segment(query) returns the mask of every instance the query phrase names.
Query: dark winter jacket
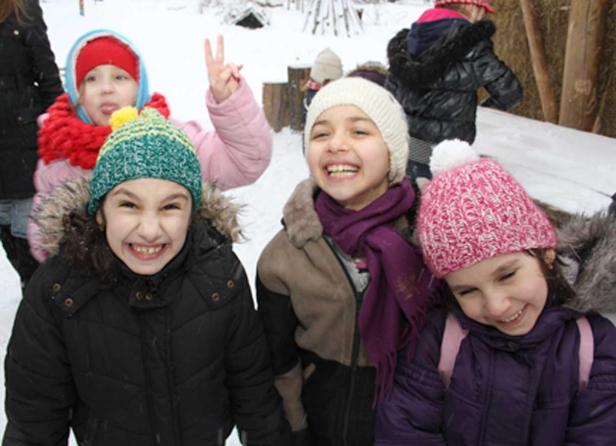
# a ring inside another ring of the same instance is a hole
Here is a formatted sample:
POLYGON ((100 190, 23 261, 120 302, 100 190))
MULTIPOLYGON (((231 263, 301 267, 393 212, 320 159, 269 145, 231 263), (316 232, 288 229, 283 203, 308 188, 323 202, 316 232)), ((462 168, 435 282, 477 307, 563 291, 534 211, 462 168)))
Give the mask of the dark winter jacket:
MULTIPOLYGON (((322 227, 312 201, 312 182, 306 181, 299 185, 285 207, 284 214, 285 228, 278 233, 263 251, 257 266, 257 295, 259 311, 270 347, 277 388, 282 397, 286 415, 294 431, 310 430, 314 440, 298 444, 317 446, 373 446, 375 368, 369 362, 359 336, 357 321, 363 294, 356 286, 332 241, 324 236, 322 227)), ((399 229, 408 228, 407 220, 401 219, 399 229)))
POLYGON ((532 331, 523 336, 508 336, 491 327, 484 326, 467 318, 456 305, 453 311, 463 327, 469 330, 468 336, 463 340, 456 360, 450 385, 447 390, 437 370, 446 311, 433 310, 412 363, 400 361, 396 374, 395 388, 391 396, 378 410, 375 445, 474 445, 560 446, 565 445, 606 446, 616 444, 616 328, 606 319, 593 311, 614 311, 616 307, 616 233, 614 221, 603 215, 595 219, 593 240, 588 239, 590 231, 580 232, 579 222, 572 222, 561 231, 559 254, 575 252, 580 262, 574 287, 579 293, 564 306, 551 305, 544 310, 532 331), (588 311, 587 316, 592 328, 594 341, 594 356, 588 388, 579 391, 579 333, 575 320, 580 314, 577 310, 588 311), (594 281, 594 292, 583 294, 587 288, 587 280, 594 281), (585 253, 578 249, 583 245, 591 249, 585 253), (602 251, 603 257, 595 257, 597 250, 602 251), (603 278, 604 287, 596 277, 603 278))
POLYGON ((21 24, 12 16, 0 24, 0 199, 19 198, 28 198, 34 195, 34 189, 32 177, 37 163, 37 125, 36 118, 63 92, 57 66, 48 40, 40 6, 38 0, 26 0, 26 5, 29 16, 25 24, 21 24))
POLYGON ((490 95, 485 104, 506 110, 521 102, 522 88, 515 76, 507 66, 495 56, 490 38, 496 30, 492 22, 483 21, 473 24, 463 20, 447 19, 432 22, 414 23, 412 28, 400 30, 388 45, 389 75, 386 81, 386 86, 402 105, 407 116, 409 134, 413 137, 432 144, 448 139, 457 138, 471 143, 475 140, 476 126, 477 90, 483 86, 490 95), (431 45, 424 41, 416 43, 419 48, 429 47, 417 55, 409 55, 407 39, 419 41, 425 33, 434 39, 431 45), (442 23, 450 21, 452 26, 442 29, 442 23), (432 33, 432 28, 436 28, 442 33, 432 33))
POLYGON ((288 429, 273 382, 267 347, 242 265, 232 251, 230 237, 237 232, 234 214, 225 200, 211 191, 204 194, 201 211, 192 224, 184 248, 162 271, 152 276, 137 276, 114 257, 104 241, 104 234, 84 211, 87 198, 87 181, 79 180, 56 190, 44 205, 40 222, 48 239, 64 240, 61 253, 45 262, 34 275, 19 307, 6 359, 6 411, 8 420, 3 445, 66 445, 70 426, 80 444, 92 446, 156 446, 221 446, 236 423, 247 445, 288 445, 282 434, 288 429), (104 275, 92 273, 102 268, 107 271, 104 275))

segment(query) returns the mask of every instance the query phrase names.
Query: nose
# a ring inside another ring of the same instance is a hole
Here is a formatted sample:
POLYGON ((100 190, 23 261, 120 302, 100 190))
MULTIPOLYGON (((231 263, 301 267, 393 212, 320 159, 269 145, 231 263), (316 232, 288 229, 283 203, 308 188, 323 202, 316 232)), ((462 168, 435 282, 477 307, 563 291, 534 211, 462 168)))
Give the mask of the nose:
POLYGON ((137 232, 140 238, 146 242, 151 243, 156 242, 160 236, 162 232, 161 224, 160 220, 158 216, 153 214, 148 213, 141 216, 137 232))
POLYGON ((105 77, 101 79, 101 88, 103 92, 112 92, 114 88, 114 84, 111 78, 107 78, 105 77))
POLYGON ((328 148, 330 152, 334 153, 348 150, 347 140, 344 135, 340 132, 335 132, 329 142, 328 148))
POLYGON ((493 290, 483 296, 485 300, 484 306, 486 313, 491 317, 496 319, 500 319, 506 316, 511 306, 511 302, 505 293, 495 290, 493 290))

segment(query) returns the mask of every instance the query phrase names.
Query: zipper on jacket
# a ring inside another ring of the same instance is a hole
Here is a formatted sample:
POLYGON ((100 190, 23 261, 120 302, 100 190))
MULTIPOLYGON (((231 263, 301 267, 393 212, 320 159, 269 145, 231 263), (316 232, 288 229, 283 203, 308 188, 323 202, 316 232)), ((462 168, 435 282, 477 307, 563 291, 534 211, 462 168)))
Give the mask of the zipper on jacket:
POLYGON ((351 372, 348 394, 344 406, 344 410, 342 434, 342 446, 350 446, 347 439, 349 426, 352 398, 355 386, 355 382, 359 352, 359 335, 358 320, 360 308, 362 301, 363 294, 358 293, 349 274, 342 261, 339 257, 331 241, 326 237, 323 238, 329 247, 337 260, 346 278, 352 289, 356 305, 355 308, 355 320, 353 336, 352 353, 350 368, 351 372))

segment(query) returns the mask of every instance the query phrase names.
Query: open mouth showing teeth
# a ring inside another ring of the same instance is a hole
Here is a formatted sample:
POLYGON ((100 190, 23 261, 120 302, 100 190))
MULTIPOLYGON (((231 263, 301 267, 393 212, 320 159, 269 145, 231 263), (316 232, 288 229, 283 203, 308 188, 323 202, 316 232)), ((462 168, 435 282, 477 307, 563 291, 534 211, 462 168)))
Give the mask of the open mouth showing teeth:
POLYGON ((506 323, 510 323, 515 321, 521 317, 523 313, 526 308, 526 306, 525 306, 516 313, 510 317, 505 319, 502 319, 501 322, 506 323))
POLYGON ((131 245, 133 250, 137 252, 138 253, 145 255, 152 255, 157 253, 161 251, 163 247, 163 245, 152 247, 133 245, 131 245))
POLYGON ((357 167, 349 165, 328 165, 326 168, 328 175, 345 176, 349 176, 357 173, 359 169, 357 167))

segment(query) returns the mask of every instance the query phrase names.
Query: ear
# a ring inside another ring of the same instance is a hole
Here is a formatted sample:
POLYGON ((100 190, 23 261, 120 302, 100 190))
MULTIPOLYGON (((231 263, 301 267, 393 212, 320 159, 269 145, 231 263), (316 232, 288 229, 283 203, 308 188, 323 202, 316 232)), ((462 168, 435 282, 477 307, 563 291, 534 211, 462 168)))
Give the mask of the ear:
POLYGON ((95 215, 95 220, 102 232, 103 229, 104 231, 105 225, 105 219, 102 211, 100 206, 95 215))
POLYGON ((551 249, 548 249, 544 252, 543 259, 547 265, 549 269, 553 269, 554 263, 556 259, 556 253, 554 249, 550 248, 551 249))

